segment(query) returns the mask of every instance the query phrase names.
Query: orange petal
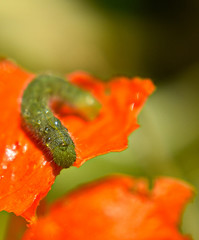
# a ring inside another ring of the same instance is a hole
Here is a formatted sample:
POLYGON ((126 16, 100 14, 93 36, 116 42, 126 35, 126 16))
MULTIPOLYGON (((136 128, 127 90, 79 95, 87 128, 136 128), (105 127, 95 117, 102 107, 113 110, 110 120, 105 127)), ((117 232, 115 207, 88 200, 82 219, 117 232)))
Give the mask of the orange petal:
POLYGON ((149 192, 146 180, 140 179, 135 179, 125 176, 114 176, 88 185, 68 195, 51 206, 50 212, 45 217, 41 217, 38 221, 29 228, 24 236, 23 240, 28 240, 35 239, 39 240, 52 239, 60 240, 64 239, 77 240, 87 239, 98 240, 160 240, 186 240, 191 239, 187 236, 183 236, 178 230, 178 226, 182 209, 187 201, 190 199, 193 194, 192 188, 189 185, 177 180, 165 178, 157 179, 154 189, 149 192), (173 206, 181 205, 176 209, 165 208, 165 204, 157 200, 164 195, 164 200, 169 199, 171 194, 176 196, 169 204, 173 206), (176 222, 173 222, 173 218, 170 214, 171 211, 176 213, 176 222))
POLYGON ((176 181, 175 179, 169 178, 159 178, 157 182, 155 184, 153 192, 153 197, 154 201, 156 201, 158 205, 162 206, 161 207, 160 211, 163 216, 164 214, 164 218, 171 222, 171 224, 177 224, 178 222, 179 216, 184 206, 188 201, 192 195, 192 192, 190 192, 190 187, 184 182, 176 181), (172 210, 175 209, 175 211, 172 210))
POLYGON ((128 147, 128 135, 134 130, 138 128, 137 120, 137 116, 146 100, 149 95, 153 92, 155 88, 153 84, 149 79, 144 80, 138 79, 140 78, 129 79, 121 77, 122 78, 115 79, 107 83, 103 83, 93 78, 89 75, 84 73, 74 73, 69 76, 69 80, 83 88, 91 91, 102 104, 102 108, 98 117, 92 121, 86 121, 74 115, 66 115, 62 117, 62 121, 69 130, 70 132, 76 147, 77 159, 74 165, 79 166, 83 164, 87 160, 98 155, 107 153, 111 151, 121 151, 128 147))
MULTIPOLYGON (((55 180, 56 175, 60 173, 60 168, 46 159, 40 149, 37 148, 21 127, 20 106, 21 97, 25 88, 35 76, 22 70, 10 61, 5 60, 0 63, 0 98, 2 103, 0 106, 1 117, 0 122, 0 211, 5 210, 9 212, 13 212, 17 215, 21 215, 29 221, 34 221, 34 217, 35 211, 40 200, 47 194, 55 180)), ((100 114, 95 120, 88 122, 77 116, 69 114, 65 115, 61 114, 60 119, 64 125, 68 128, 76 146, 77 160, 74 165, 79 166, 92 157, 112 151, 121 151, 127 147, 127 138, 130 133, 139 126, 136 121, 137 116, 149 94, 153 92, 154 86, 150 80, 131 79, 119 78, 110 82, 105 84, 94 79, 89 75, 76 73, 69 76, 69 80, 78 85, 91 91, 102 104, 102 108, 100 114)))
POLYGON ((29 221, 33 221, 36 208, 41 198, 43 198, 48 192, 54 182, 56 176, 59 172, 59 169, 51 166, 50 162, 46 161, 42 153, 28 137, 21 128, 20 107, 21 96, 24 88, 30 82, 34 76, 22 70, 14 64, 7 60, 0 62, 0 97, 1 101, 0 108, 1 115, 0 122, 0 196, 0 211, 5 210, 9 212, 13 212, 17 215, 20 215, 24 217, 29 221))

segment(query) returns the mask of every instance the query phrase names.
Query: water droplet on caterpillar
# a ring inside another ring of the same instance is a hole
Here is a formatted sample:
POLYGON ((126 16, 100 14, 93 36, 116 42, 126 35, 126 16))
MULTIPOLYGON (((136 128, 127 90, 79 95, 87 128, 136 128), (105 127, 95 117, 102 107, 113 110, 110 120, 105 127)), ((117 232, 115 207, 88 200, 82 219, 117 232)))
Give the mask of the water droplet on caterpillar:
POLYGON ((49 132, 49 128, 47 127, 46 127, 44 132, 47 133, 49 132))

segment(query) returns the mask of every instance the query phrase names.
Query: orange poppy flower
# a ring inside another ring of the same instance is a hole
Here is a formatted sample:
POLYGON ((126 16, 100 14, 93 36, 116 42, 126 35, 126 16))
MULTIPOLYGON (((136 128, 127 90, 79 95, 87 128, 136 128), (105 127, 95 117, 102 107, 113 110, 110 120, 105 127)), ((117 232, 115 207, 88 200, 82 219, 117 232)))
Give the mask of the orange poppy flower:
POLYGON ((187 240, 192 238, 183 235, 179 232, 178 227, 182 210, 184 206, 193 195, 193 189, 187 184, 178 180, 170 178, 161 178, 157 179, 153 188, 150 192, 148 186, 146 179, 136 179, 126 176, 113 176, 106 179, 93 183, 79 189, 66 196, 52 205, 49 212, 44 216, 39 218, 38 221, 29 228, 22 239, 25 240, 49 240, 53 239, 60 240, 64 239, 77 240, 87 239, 98 240, 175 240, 187 240))
MULTIPOLYGON (((0 122, 0 211, 5 210, 22 216, 28 221, 33 222, 36 208, 39 202, 48 192, 55 179, 56 175, 60 172, 61 168, 46 159, 40 149, 34 144, 21 127, 20 108, 21 97, 25 88, 35 76, 23 70, 8 60, 4 60, 0 62, 0 111, 1 113, 0 122)), ((121 151, 127 147, 127 138, 130 133, 138 127, 136 119, 138 114, 147 98, 154 90, 154 86, 150 80, 141 80, 137 78, 133 79, 119 78, 107 83, 103 83, 98 81, 86 74, 79 73, 68 75, 68 79, 75 84, 92 92, 102 105, 101 111, 98 117, 92 121, 87 122, 77 116, 70 114, 67 108, 60 109, 60 119, 68 129, 72 137, 76 147, 77 160, 74 165, 79 166, 87 160, 95 156, 112 151, 121 151), (67 115, 61 113, 68 113, 67 115)))

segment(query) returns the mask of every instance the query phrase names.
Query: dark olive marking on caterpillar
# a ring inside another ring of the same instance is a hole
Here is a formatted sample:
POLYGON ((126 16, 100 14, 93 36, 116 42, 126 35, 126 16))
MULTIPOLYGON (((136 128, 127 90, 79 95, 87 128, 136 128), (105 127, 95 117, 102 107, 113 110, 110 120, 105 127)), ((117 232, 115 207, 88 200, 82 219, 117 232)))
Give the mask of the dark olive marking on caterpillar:
POLYGON ((99 102, 88 92, 79 88, 65 80, 55 76, 49 75, 39 75, 28 85, 23 94, 21 106, 21 114, 24 122, 27 129, 31 131, 34 135, 50 152, 56 164, 64 168, 70 167, 74 162, 76 158, 75 146, 69 134, 67 129, 61 124, 60 120, 56 118, 50 108, 49 104, 52 99, 57 99, 77 110, 78 114, 87 119, 91 120, 95 118, 99 112, 100 106, 99 102))

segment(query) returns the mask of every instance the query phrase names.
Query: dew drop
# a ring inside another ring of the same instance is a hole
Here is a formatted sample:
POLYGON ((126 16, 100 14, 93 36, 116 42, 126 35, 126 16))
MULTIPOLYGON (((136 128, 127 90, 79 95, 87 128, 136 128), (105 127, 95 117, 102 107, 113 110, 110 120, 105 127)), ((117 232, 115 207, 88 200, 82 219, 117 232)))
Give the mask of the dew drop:
POLYGON ((60 126, 61 124, 59 120, 56 120, 54 123, 56 127, 60 126))
POLYGON ((25 108, 24 115, 26 117, 30 117, 30 113, 27 108, 26 110, 25 108))
POLYGON ((13 172, 11 175, 11 180, 13 181, 15 178, 15 174, 13 172))
POLYGON ((140 92, 139 91, 136 95, 137 100, 139 100, 140 96, 140 92))
POLYGON ((28 148, 28 145, 26 143, 23 147, 22 151, 23 151, 24 154, 27 150, 28 148))
POLYGON ((45 159, 42 164, 44 167, 47 163, 47 161, 45 159))
POLYGON ((5 169, 3 170, 7 169, 7 165, 6 164, 2 164, 2 169, 5 169))
POLYGON ((6 159, 9 161, 13 161, 17 154, 17 151, 12 149, 12 148, 7 147, 6 150, 6 159))
POLYGON ((133 111, 135 103, 132 103, 130 107, 131 111, 133 111))

